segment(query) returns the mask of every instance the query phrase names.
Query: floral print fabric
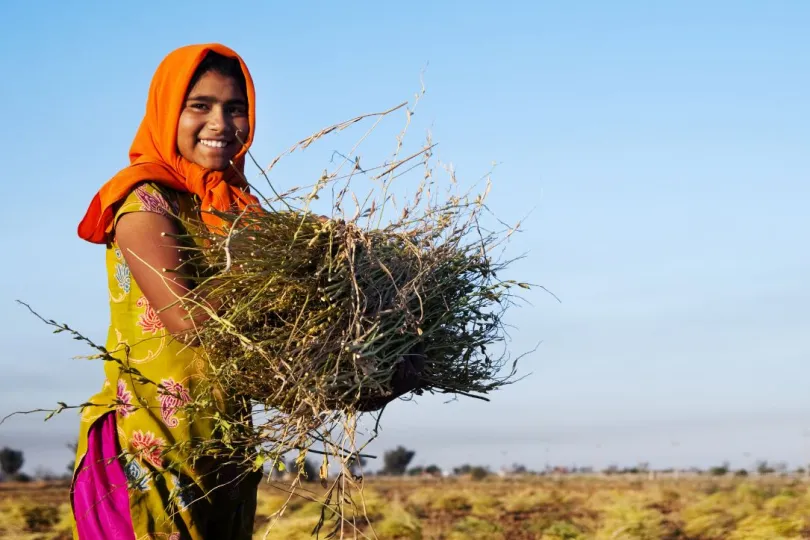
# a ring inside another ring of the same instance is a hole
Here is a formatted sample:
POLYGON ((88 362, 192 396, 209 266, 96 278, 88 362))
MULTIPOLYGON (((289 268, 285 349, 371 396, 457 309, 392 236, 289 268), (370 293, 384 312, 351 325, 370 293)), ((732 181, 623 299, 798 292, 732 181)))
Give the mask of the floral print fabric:
MULTIPOLYGON (((193 415, 187 406, 205 383, 207 364, 196 349, 173 339, 131 275, 121 250, 114 242, 107 247, 106 254, 111 321, 105 348, 118 360, 104 362, 105 380, 102 390, 88 401, 93 405, 83 408, 77 460, 77 471, 87 449, 87 434, 94 422, 106 413, 115 411, 119 443, 122 449, 121 460, 127 480, 133 526, 137 540, 157 538, 203 540, 218 538, 251 539, 258 477, 254 472, 241 482, 231 483, 237 472, 225 477, 216 463, 191 465, 189 457, 189 447, 216 438, 213 417, 236 410, 236 404, 220 400, 207 409, 195 407, 193 415), (230 483, 227 489, 215 489, 224 482, 230 483), (203 469, 217 474, 203 474, 203 469)), ((116 211, 115 221, 128 212, 153 212, 168 216, 193 217, 196 205, 192 195, 173 191, 150 182, 136 187, 116 211)))

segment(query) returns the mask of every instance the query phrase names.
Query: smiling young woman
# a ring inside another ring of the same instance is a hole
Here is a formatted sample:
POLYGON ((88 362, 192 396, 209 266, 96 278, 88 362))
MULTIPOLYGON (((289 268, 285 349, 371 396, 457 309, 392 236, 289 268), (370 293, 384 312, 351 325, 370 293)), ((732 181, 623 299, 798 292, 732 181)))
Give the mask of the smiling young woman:
MULTIPOLYGON (((175 236, 183 232, 181 221, 200 218, 200 208, 225 210, 260 205, 247 189, 241 174, 245 155, 255 129, 255 97, 251 77, 242 59, 228 47, 214 44, 183 47, 169 54, 158 68, 151 84, 144 118, 130 150, 130 164, 99 189, 79 226, 79 236, 87 241, 105 245, 111 318, 106 348, 117 361, 105 362, 105 383, 83 410, 71 498, 76 525, 74 536, 80 540, 152 538, 205 540, 251 538, 256 504, 256 490, 261 473, 251 474, 214 459, 191 461, 191 449, 200 442, 210 442, 218 436, 212 419, 217 415, 245 414, 246 406, 229 396, 207 406, 184 407, 198 396, 202 382, 209 376, 207 363, 186 337, 206 316, 190 314, 175 301, 189 292, 193 284, 179 276, 196 270, 183 266, 183 245, 175 236), (182 267, 180 274, 164 271, 182 267)), ((209 226, 218 224, 214 215, 203 211, 202 218, 209 226)))

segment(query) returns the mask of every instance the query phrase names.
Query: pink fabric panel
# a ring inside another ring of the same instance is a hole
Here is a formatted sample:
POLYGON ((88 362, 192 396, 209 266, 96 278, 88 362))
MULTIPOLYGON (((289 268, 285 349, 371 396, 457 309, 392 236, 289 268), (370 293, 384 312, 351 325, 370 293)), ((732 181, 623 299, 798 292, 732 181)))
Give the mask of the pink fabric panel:
POLYGON ((88 448, 80 467, 71 493, 79 540, 135 540, 131 518, 126 476, 118 458, 120 451, 117 435, 115 413, 108 413, 98 420, 91 426, 88 436, 88 448))

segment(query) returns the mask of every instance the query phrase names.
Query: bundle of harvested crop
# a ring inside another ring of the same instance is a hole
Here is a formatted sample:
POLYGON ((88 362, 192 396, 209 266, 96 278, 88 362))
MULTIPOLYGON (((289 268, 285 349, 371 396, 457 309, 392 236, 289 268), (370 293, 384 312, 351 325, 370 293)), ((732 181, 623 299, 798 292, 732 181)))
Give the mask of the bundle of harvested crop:
MULTIPOLYGON (((443 201, 436 196, 430 165, 432 144, 407 157, 362 170, 356 160, 349 175, 325 174, 312 189, 296 189, 263 201, 263 208, 240 212, 216 212, 223 225, 217 229, 199 222, 186 222, 193 266, 203 270, 194 291, 211 317, 196 336, 212 367, 212 388, 247 398, 260 413, 247 423, 221 420, 223 432, 231 431, 233 440, 259 448, 255 463, 280 463, 283 455, 292 450, 307 453, 316 445, 323 445, 322 479, 328 475, 330 455, 347 471, 358 453, 355 437, 358 413, 377 409, 397 397, 411 392, 445 393, 481 398, 514 380, 515 366, 500 344, 504 339, 503 315, 514 299, 514 287, 529 288, 527 284, 498 278, 511 261, 498 260, 495 251, 515 228, 485 231, 481 219, 489 186, 479 196, 449 194, 443 201), (426 172, 411 201, 384 222, 380 213, 391 208, 387 188, 399 169, 411 170, 422 163, 426 172), (343 202, 349 193, 347 178, 374 170, 384 187, 379 198, 368 198, 348 213, 343 202), (327 188, 337 194, 332 218, 319 217, 309 210, 311 201, 327 188)), ((311 137, 298 145, 311 144, 311 137)))
POLYGON ((298 212, 256 212, 222 217, 237 224, 229 234, 208 233, 197 257, 216 270, 216 277, 199 285, 199 292, 221 308, 198 335, 219 374, 220 382, 231 391, 291 414, 292 410, 308 415, 330 409, 363 409, 363 404, 391 397, 394 375, 410 354, 423 357, 419 388, 424 391, 482 395, 502 385, 503 358, 491 356, 488 348, 502 339, 501 315, 515 281, 497 281, 497 273, 504 266, 491 260, 488 248, 496 237, 478 237, 475 242, 462 242, 470 227, 456 218, 470 207, 455 204, 417 224, 413 219, 408 230, 395 225, 367 232, 351 222, 324 221, 298 212))
POLYGON ((503 238, 495 233, 484 234, 476 224, 484 201, 453 197, 420 213, 404 212, 408 217, 376 229, 362 227, 355 221, 323 219, 305 211, 261 210, 236 214, 218 213, 227 227, 219 231, 189 223, 197 241, 193 259, 214 275, 198 284, 197 292, 218 308, 199 333, 199 339, 215 371, 217 384, 232 394, 245 396, 273 416, 263 427, 262 442, 270 442, 279 451, 305 446, 311 435, 338 412, 351 413, 372 409, 408 391, 449 393, 481 397, 509 382, 515 368, 504 370, 507 359, 503 353, 492 354, 503 339, 502 314, 512 301, 511 288, 529 285, 496 277, 508 263, 494 260, 493 249, 503 238))

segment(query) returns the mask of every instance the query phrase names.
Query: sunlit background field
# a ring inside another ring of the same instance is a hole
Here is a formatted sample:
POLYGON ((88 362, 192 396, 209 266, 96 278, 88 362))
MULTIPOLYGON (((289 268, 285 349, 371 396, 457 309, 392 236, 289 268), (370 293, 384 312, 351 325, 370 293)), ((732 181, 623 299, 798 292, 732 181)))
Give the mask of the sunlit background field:
MULTIPOLYGON (((810 485, 801 475, 765 476, 662 475, 646 474, 606 476, 527 475, 504 478, 498 476, 437 478, 418 476, 368 478, 362 496, 371 525, 362 531, 370 539, 505 539, 580 540, 591 539, 664 540, 797 540, 810 537, 810 485)), ((61 482, 1 483, 0 487, 0 538, 38 540, 70 539, 70 521, 67 500, 67 484, 61 482)), ((271 517, 289 495, 265 485, 260 492, 255 538, 307 540, 320 515, 321 505, 306 498, 321 493, 319 484, 306 485, 280 518, 271 517)))

